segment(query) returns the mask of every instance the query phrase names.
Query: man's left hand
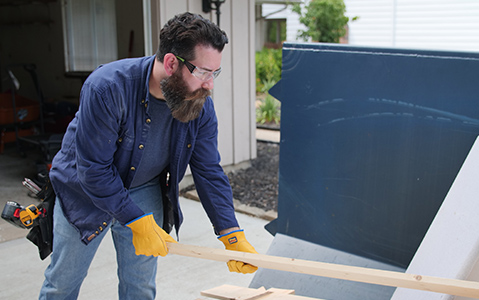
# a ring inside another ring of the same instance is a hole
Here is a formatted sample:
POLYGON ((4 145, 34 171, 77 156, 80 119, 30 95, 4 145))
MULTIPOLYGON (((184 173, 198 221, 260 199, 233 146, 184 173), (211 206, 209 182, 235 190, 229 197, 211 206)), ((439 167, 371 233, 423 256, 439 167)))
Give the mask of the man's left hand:
MULTIPOLYGON (((242 229, 238 229, 225 234, 219 236, 218 239, 224 243, 226 250, 240 251, 244 252, 253 253, 257 254, 257 253, 253 246, 246 240, 244 232, 242 229)), ((239 261, 232 260, 227 262, 228 267, 231 272, 236 272, 245 274, 249 273, 253 273, 259 268, 250 264, 239 261)))

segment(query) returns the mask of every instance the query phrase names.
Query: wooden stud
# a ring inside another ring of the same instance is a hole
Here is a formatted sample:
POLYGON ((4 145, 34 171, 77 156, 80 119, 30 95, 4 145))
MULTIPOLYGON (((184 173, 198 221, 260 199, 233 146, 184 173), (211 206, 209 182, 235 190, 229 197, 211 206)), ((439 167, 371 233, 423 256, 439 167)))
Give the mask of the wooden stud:
POLYGON ((204 247, 174 243, 168 243, 169 253, 186 256, 225 262, 232 260, 242 261, 263 268, 320 276, 388 286, 408 288, 459 296, 475 298, 479 298, 479 282, 441 278, 374 269, 311 261, 249 253, 204 247))
POLYGON ((295 290, 280 289, 276 288, 271 288, 267 290, 263 287, 257 289, 241 287, 226 284, 221 286, 217 287, 201 292, 201 295, 221 300, 316 300, 320 299, 293 295, 295 290))
POLYGON ((248 299, 266 293, 266 289, 264 287, 257 289, 252 289, 241 287, 226 284, 204 291, 202 291, 200 295, 210 297, 217 299, 224 300, 232 300, 243 299, 248 299))

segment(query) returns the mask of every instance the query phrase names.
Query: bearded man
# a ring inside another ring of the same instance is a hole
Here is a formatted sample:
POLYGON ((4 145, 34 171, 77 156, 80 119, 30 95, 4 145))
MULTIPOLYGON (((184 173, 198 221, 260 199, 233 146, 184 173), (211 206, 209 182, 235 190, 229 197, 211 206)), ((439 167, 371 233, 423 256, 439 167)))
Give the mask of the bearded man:
MULTIPOLYGON (((40 293, 40 299, 75 299, 97 249, 107 231, 111 231, 117 254, 120 299, 155 299, 155 280, 158 256, 165 256, 168 252, 167 242, 176 242, 168 233, 174 226, 177 236, 183 218, 179 204, 179 183, 189 165, 203 206, 219 239, 224 243, 226 248, 255 253, 254 249, 247 241, 236 220, 229 181, 220 165, 220 157, 217 147, 217 120, 210 92, 221 69, 221 53, 228 40, 226 34, 210 21, 194 14, 186 13, 169 20, 160 33, 160 46, 155 56, 122 60, 103 65, 95 70, 84 83, 80 96, 80 108, 67 130, 60 150, 53 160, 50 179, 57 196, 54 211, 53 251, 50 264, 45 272, 45 280, 40 293)), ((231 272, 252 273, 257 267, 241 262, 231 261, 227 263, 231 272)))

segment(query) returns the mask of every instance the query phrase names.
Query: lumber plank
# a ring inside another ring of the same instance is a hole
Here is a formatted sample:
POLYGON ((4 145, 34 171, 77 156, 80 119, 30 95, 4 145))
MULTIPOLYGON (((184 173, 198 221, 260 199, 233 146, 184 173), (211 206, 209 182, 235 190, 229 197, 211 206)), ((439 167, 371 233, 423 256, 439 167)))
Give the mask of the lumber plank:
POLYGON ((291 289, 285 289, 273 288, 269 288, 268 291, 278 294, 295 294, 295 290, 291 289))
POLYGON ((319 299, 293 295, 295 290, 272 288, 267 290, 263 287, 257 289, 240 287, 226 284, 220 286, 210 289, 201 292, 201 295, 216 299, 225 300, 321 300, 319 299))
POLYGON ((479 299, 479 282, 433 277, 367 268, 296 259, 241 252, 176 243, 168 243, 169 253, 173 254, 225 262, 232 260, 242 261, 263 268, 334 278, 374 284, 422 290, 479 299))
POLYGON ((206 296, 217 299, 224 300, 236 300, 240 299, 244 300, 266 293, 266 289, 264 287, 256 289, 246 288, 226 284, 201 292, 201 296, 206 296))
POLYGON ((253 300, 325 300, 323 299, 314 298, 308 297, 295 295, 287 293, 284 293, 276 291, 272 291, 272 289, 268 289, 267 291, 268 293, 263 295, 256 299, 250 299, 253 300))
MULTIPOLYGON (((243 297, 238 298, 238 300, 273 300, 281 298, 282 299, 286 299, 282 297, 285 295, 290 296, 292 295, 290 294, 294 294, 294 290, 279 289, 275 288, 270 288, 264 293, 256 296, 243 298, 243 297)), ((314 299, 312 298, 307 298, 310 299, 314 299)), ((290 299, 290 297, 287 298, 290 299)))
POLYGON ((261 300, 326 300, 324 299, 314 298, 302 296, 286 294, 271 294, 270 296, 266 296, 265 298, 258 299, 261 300))

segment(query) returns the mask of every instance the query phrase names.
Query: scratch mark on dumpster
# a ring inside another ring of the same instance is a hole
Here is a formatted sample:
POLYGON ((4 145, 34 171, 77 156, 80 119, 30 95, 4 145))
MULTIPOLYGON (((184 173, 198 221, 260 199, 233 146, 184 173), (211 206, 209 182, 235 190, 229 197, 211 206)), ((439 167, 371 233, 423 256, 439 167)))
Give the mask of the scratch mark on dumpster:
POLYGON ((335 99, 327 100, 318 102, 318 103, 309 105, 305 108, 308 110, 313 109, 318 109, 322 107, 323 106, 338 103, 343 102, 347 102, 342 98, 336 98, 335 99))
POLYGON ((338 110, 338 108, 333 108, 335 104, 350 102, 355 104, 354 108, 359 103, 377 104, 377 106, 372 106, 362 107, 361 110, 352 108, 348 111, 343 108, 344 116, 338 117, 337 115, 330 119, 325 118, 316 126, 319 127, 341 122, 354 120, 383 117, 384 118, 390 117, 401 118, 414 118, 442 122, 457 122, 464 125, 475 126, 479 126, 479 119, 473 118, 463 115, 457 114, 447 111, 425 106, 419 105, 405 101, 388 99, 383 98, 369 97, 370 98, 359 100, 349 100, 342 98, 336 98, 325 100, 309 105, 305 106, 305 110, 312 110, 316 109, 325 110, 338 110), (410 111, 405 113, 405 109, 410 111))
POLYGON ((398 113, 386 112, 383 112, 379 113, 373 113, 357 116, 338 118, 329 121, 324 124, 318 124, 318 126, 329 125, 334 123, 348 121, 353 120, 370 118, 379 117, 405 117, 409 118, 414 117, 414 115, 409 113, 398 113))

